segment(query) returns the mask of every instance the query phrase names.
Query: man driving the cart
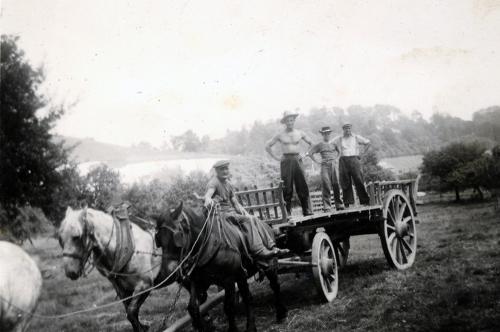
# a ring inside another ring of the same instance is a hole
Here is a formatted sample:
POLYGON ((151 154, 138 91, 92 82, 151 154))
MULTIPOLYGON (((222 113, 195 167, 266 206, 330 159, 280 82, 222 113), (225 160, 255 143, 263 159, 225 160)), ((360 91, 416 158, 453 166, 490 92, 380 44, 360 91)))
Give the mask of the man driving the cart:
POLYGON ((234 190, 229 180, 230 175, 229 168, 230 161, 226 160, 222 160, 215 163, 213 167, 217 174, 208 182, 206 194, 204 196, 205 207, 209 207, 216 202, 220 208, 219 212, 224 221, 231 222, 237 225, 244 235, 246 240, 249 251, 253 258, 257 260, 266 260, 272 257, 288 253, 288 249, 281 249, 277 248, 275 243, 272 229, 265 223, 247 213, 238 201, 234 193, 234 190))

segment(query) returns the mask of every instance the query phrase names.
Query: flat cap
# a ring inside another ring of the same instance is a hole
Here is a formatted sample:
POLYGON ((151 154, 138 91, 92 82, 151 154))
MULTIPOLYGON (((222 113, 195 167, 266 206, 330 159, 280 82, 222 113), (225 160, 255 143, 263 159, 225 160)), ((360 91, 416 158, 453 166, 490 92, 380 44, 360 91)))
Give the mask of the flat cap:
POLYGON ((213 168, 217 169, 218 168, 229 165, 230 163, 230 161, 228 160, 220 160, 216 162, 213 166, 213 168))
POLYGON ((345 123, 345 125, 344 123, 342 127, 343 129, 346 128, 350 128, 353 126, 349 123, 345 123))
POLYGON ((332 132, 331 128, 328 126, 324 126, 326 127, 322 127, 321 130, 318 131, 323 134, 324 133, 332 132))

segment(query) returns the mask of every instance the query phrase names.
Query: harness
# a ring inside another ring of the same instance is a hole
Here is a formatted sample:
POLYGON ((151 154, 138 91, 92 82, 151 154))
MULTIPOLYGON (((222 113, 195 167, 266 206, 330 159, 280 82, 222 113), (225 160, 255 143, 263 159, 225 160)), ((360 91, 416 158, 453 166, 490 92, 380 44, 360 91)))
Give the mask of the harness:
MULTIPOLYGON (((196 240, 191 244, 193 235, 188 215, 182 210, 180 222, 181 230, 175 229, 167 225, 161 224, 158 229, 166 229, 172 233, 175 245, 181 248, 180 257, 174 257, 172 253, 167 253, 166 257, 174 260, 178 260, 182 263, 179 269, 179 278, 181 282, 190 276, 196 267, 199 267, 199 263, 202 256, 210 239, 216 214, 216 210, 220 207, 217 203, 214 208, 212 207, 209 212, 205 223, 204 223, 196 240), (198 241, 198 240, 202 239, 197 251, 193 254, 198 241), (187 237, 186 241, 183 241, 185 235, 187 237), (179 241, 183 242, 179 245, 179 241)), ((208 259, 209 262, 217 253, 219 248, 218 247, 208 259)))
MULTIPOLYGON (((63 252, 63 257, 68 257, 80 260, 80 271, 79 276, 87 276, 96 266, 96 261, 111 267, 99 266, 98 269, 107 277, 115 277, 123 275, 133 275, 126 273, 119 273, 129 261, 134 253, 134 250, 128 252, 124 259, 120 259, 119 255, 121 250, 124 246, 121 242, 124 237, 119 226, 117 223, 121 222, 112 215, 113 221, 110 236, 104 248, 100 249, 96 241, 94 234, 94 229, 88 221, 87 214, 87 209, 85 208, 82 213, 80 219, 82 223, 82 234, 81 238, 84 243, 82 254, 70 253, 63 252), (114 253, 111 264, 105 264, 102 260, 106 252, 109 247, 116 227, 117 235, 117 247, 114 253), (92 253, 94 254, 92 261, 88 261, 92 253)), ((129 239, 133 241, 133 237, 129 235, 129 239)), ((132 248, 134 248, 136 244, 132 243, 132 248)), ((125 227, 129 227, 127 224, 125 227)), ((133 273, 134 275, 139 273, 133 273)))

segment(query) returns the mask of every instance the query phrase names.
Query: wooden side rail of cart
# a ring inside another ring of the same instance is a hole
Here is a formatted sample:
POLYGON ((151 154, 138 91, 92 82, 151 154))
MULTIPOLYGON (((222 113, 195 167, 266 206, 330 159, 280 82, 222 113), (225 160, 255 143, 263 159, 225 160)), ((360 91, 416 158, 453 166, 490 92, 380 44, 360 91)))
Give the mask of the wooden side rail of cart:
POLYGON ((267 188, 258 188, 255 186, 252 190, 246 187, 241 191, 236 191, 235 194, 239 202, 250 214, 255 216, 271 225, 279 223, 283 223, 287 221, 287 214, 283 197, 283 186, 281 182, 277 185, 272 184, 267 188))

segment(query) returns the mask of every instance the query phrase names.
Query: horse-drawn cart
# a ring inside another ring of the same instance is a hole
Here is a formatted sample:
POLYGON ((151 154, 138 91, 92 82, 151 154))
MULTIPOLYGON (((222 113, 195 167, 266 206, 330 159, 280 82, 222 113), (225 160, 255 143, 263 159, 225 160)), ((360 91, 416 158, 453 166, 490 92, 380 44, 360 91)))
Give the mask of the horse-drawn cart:
POLYGON ((400 270, 408 269, 414 263, 417 246, 417 237, 416 230, 417 218, 416 205, 417 179, 410 180, 390 181, 368 183, 367 188, 371 203, 365 206, 355 205, 343 210, 322 212, 320 202, 321 196, 311 192, 312 204, 315 213, 310 216, 287 216, 283 199, 281 185, 262 189, 247 189, 236 192, 237 198, 249 213, 268 223, 274 229, 279 247, 288 248, 294 254, 290 257, 278 260, 278 269, 280 273, 312 272, 319 293, 325 301, 331 301, 336 297, 338 289, 338 271, 347 261, 349 250, 349 237, 368 234, 379 234, 387 263, 393 268, 400 270))

